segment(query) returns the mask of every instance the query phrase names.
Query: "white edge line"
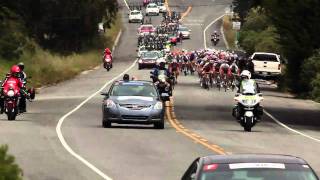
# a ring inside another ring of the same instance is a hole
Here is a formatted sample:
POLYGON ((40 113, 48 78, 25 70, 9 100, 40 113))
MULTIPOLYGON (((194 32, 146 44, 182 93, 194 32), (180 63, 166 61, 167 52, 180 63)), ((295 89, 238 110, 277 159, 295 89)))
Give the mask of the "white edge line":
POLYGON ((223 39, 227 49, 231 48, 230 47, 226 39, 224 31, 223 24, 222 25, 220 29, 220 31, 222 35, 223 39))
POLYGON ((223 17, 225 14, 222 15, 214 20, 206 26, 203 32, 204 47, 206 50, 207 48, 206 33, 207 29, 211 26, 213 25, 211 24, 213 24, 223 17))
MULTIPOLYGON (((60 118, 56 127, 56 132, 60 141, 63 146, 69 153, 88 167, 104 179, 108 180, 112 180, 112 179, 92 164, 75 152, 73 150, 68 144, 65 139, 62 133, 61 128, 63 123, 66 118, 78 110, 85 104, 95 96, 98 94, 110 84, 114 81, 119 78, 124 74, 130 70, 134 67, 137 61, 137 59, 136 59, 129 68, 128 68, 117 76, 112 79, 104 84, 99 90, 88 97, 77 106, 61 118, 60 118)), ((119 32, 114 45, 112 49, 114 50, 117 45, 118 42, 121 35, 122 31, 119 31, 119 32)), ((126 1, 124 0, 124 1, 126 4, 127 5, 126 1)))
POLYGON ((125 4, 128 9, 129 10, 130 10, 129 6, 126 0, 123 0, 125 4))
POLYGON ((268 112, 265 110, 264 109, 264 113, 267 115, 274 121, 279 125, 288 130, 292 132, 300 135, 315 141, 318 142, 320 142, 320 139, 318 139, 303 133, 294 129, 289 127, 283 123, 281 122, 276 118, 268 112))
POLYGON ((61 128, 63 123, 66 118, 78 110, 85 104, 95 96, 103 90, 111 83, 122 76, 124 74, 130 70, 134 67, 137 61, 138 60, 135 60, 132 65, 120 74, 105 84, 96 92, 83 101, 76 107, 66 114, 61 118, 60 118, 56 127, 56 131, 59 139, 64 148, 72 155, 99 175, 103 178, 107 180, 113 180, 105 174, 100 170, 93 165, 78 154, 72 150, 72 149, 67 143, 65 139, 62 134, 61 128))

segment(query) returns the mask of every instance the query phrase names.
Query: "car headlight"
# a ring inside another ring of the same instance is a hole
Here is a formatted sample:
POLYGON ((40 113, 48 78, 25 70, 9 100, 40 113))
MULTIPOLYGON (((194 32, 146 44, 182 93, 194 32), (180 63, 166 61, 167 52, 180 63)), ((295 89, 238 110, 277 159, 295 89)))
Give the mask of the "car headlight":
POLYGON ((116 105, 112 100, 108 99, 103 101, 105 102, 104 103, 105 107, 109 108, 113 108, 117 106, 116 105))
POLYGON ((162 102, 158 102, 154 105, 154 109, 159 110, 163 109, 163 103, 162 102))
POLYGON ((15 93, 14 92, 13 90, 10 90, 7 92, 7 96, 12 97, 13 97, 15 93))

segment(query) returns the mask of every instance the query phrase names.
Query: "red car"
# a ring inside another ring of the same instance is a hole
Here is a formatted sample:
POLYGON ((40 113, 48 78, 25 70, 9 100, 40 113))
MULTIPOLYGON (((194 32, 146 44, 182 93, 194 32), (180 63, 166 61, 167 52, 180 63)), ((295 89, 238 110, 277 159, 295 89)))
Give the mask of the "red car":
POLYGON ((146 25, 141 25, 138 29, 138 34, 145 34, 154 33, 155 31, 155 29, 153 25, 148 25, 150 24, 146 25))

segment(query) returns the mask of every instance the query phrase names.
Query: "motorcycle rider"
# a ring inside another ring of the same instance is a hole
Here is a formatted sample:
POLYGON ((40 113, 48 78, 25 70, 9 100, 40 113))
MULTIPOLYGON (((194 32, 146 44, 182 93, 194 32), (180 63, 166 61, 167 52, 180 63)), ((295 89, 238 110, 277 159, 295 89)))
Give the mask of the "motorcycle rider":
POLYGON ((111 66, 112 69, 112 62, 113 58, 112 57, 112 53, 110 49, 109 48, 105 48, 103 58, 103 63, 106 56, 109 56, 111 61, 110 60, 111 66))
POLYGON ((19 112, 26 112, 26 98, 29 98, 30 96, 28 92, 27 92, 24 84, 20 77, 21 73, 21 71, 18 65, 13 65, 10 70, 10 73, 8 74, 7 75, 1 86, 0 95, 1 93, 0 104, 1 115, 4 111, 4 100, 3 95, 4 97, 3 90, 3 86, 7 83, 8 79, 13 79, 16 83, 20 90, 20 95, 21 97, 19 105, 19 112), (22 98, 23 97, 25 98, 22 98))
POLYGON ((24 73, 24 68, 25 66, 23 62, 21 62, 16 65, 19 66, 20 70, 21 70, 20 75, 21 80, 24 81, 27 79, 27 76, 25 72, 24 73))
MULTIPOLYGON (((249 92, 260 93, 260 89, 258 85, 255 80, 251 79, 251 75, 250 71, 246 70, 245 70, 241 72, 240 76, 241 80, 238 86, 237 94, 238 93, 244 93, 249 92)), ((240 120, 244 112, 243 111, 239 106, 237 103, 233 109, 233 111, 232 115, 237 118, 236 119, 240 120)), ((260 105, 257 109, 258 113, 257 114, 258 119, 260 119, 260 115, 261 116, 263 111, 261 106, 260 105)))
POLYGON ((153 82, 155 82, 159 79, 157 79, 160 71, 164 71, 167 77, 170 77, 170 73, 169 71, 165 66, 165 61, 160 61, 158 66, 155 68, 154 69, 151 73, 152 75, 153 82))

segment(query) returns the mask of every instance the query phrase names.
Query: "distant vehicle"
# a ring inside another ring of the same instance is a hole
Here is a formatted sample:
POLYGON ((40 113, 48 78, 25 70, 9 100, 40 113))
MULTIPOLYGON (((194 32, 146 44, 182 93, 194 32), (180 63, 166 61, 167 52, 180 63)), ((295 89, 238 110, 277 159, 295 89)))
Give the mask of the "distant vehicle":
POLYGON ((252 61, 254 65, 254 74, 257 75, 266 77, 267 76, 277 76, 281 75, 281 66, 280 55, 278 55, 274 53, 256 52, 251 56, 252 61))
POLYGON ((274 155, 260 154, 256 155, 252 154, 243 154, 241 155, 215 155, 197 158, 190 166, 185 173, 182 178, 182 180, 318 180, 317 176, 313 170, 308 164, 307 162, 300 158, 291 156, 283 155, 274 155))
POLYGON ((155 33, 155 29, 156 30, 153 25, 149 24, 145 24, 147 25, 141 25, 138 29, 138 34, 142 35, 145 34, 150 34, 148 33, 152 34, 155 33))
POLYGON ((146 67, 155 67, 156 64, 159 59, 159 52, 155 51, 149 51, 142 53, 140 58, 138 62, 138 69, 142 69, 146 67))
POLYGON ((182 37, 185 39, 190 39, 191 34, 191 30, 190 30, 186 27, 180 26, 178 30, 178 32, 179 36, 181 32, 182 33, 182 37))
POLYGON ((137 56, 138 58, 142 56, 140 55, 143 54, 143 53, 148 51, 145 46, 140 46, 137 51, 137 56))
POLYGON ((160 14, 161 13, 166 13, 167 11, 167 9, 164 3, 159 3, 157 4, 158 6, 160 14))
POLYGON ((129 17, 129 23, 137 22, 138 23, 143 23, 143 16, 141 12, 142 11, 136 10, 132 10, 131 12, 130 10, 129 17))
POLYGON ((111 127, 112 123, 125 124, 153 124, 155 128, 160 129, 164 129, 164 106, 162 101, 160 101, 161 98, 156 88, 152 82, 142 81, 131 81, 127 82, 121 81, 115 81, 112 85, 108 93, 101 93, 104 97, 102 108, 103 116, 102 123, 103 127, 111 127))
POLYGON ((153 3, 149 3, 146 8, 146 16, 153 15, 154 15, 158 16, 160 12, 159 8, 158 8, 157 4, 153 3))

